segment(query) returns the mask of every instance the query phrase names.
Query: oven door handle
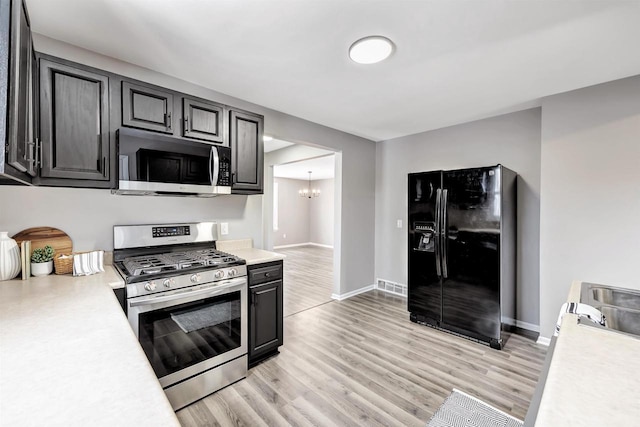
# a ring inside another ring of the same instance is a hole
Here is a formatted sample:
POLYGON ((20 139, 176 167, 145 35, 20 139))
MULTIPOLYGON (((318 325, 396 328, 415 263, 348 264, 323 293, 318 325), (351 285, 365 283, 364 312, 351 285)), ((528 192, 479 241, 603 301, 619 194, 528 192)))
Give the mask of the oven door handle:
POLYGON ((224 281, 208 287, 190 291, 182 291, 171 295, 163 296, 162 295, 139 300, 129 300, 129 306, 132 307, 147 305, 152 305, 169 302, 170 301, 175 301, 196 296, 213 296, 229 292, 229 289, 235 287, 246 284, 246 278, 238 278, 224 281))

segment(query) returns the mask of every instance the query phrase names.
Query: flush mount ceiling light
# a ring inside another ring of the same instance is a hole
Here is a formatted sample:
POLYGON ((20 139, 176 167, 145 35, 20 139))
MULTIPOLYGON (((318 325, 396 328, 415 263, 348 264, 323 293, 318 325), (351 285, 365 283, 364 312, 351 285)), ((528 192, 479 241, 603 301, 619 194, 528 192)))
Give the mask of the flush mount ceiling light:
POLYGON ((389 39, 382 36, 368 36, 354 42, 349 49, 349 57, 355 62, 362 64, 373 64, 381 61, 390 56, 394 49, 394 43, 389 39))

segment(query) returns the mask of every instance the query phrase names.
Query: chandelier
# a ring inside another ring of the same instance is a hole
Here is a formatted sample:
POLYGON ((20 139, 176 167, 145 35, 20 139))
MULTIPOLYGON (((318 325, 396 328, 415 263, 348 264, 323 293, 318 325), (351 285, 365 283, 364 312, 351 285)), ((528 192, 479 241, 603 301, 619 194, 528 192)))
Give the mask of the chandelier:
POLYGON ((299 190, 299 195, 302 197, 312 198, 313 197, 317 197, 321 194, 319 189, 311 189, 311 171, 308 171, 309 176, 308 181, 308 187, 304 189, 299 190))

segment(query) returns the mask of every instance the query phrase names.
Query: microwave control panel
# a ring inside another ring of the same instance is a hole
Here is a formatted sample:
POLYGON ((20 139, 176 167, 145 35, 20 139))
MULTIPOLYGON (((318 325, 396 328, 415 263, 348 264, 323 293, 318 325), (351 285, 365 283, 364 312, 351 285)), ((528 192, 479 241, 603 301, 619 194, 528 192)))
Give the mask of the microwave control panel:
POLYGON ((218 181, 216 185, 223 186, 231 186, 231 149, 224 147, 218 147, 219 163, 219 168, 218 181))
POLYGON ((163 226, 161 227, 152 227, 152 234, 153 238, 165 237, 182 236, 190 236, 190 226, 163 226))

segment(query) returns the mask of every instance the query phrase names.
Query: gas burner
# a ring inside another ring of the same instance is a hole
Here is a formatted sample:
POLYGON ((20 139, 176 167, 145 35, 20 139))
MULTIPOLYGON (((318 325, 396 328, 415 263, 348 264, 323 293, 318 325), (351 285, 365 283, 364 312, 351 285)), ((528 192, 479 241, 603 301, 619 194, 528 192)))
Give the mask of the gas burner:
POLYGON ((148 274, 155 274, 166 271, 173 271, 179 268, 177 264, 167 263, 165 260, 158 256, 140 256, 136 257, 132 257, 124 259, 124 265, 127 271, 130 275, 137 276, 148 274))
POLYGON ((132 276, 143 276, 173 271, 194 269, 209 266, 222 267, 238 263, 239 259, 232 255, 213 249, 196 250, 176 252, 170 252, 152 255, 147 255, 128 257, 123 260, 123 264, 128 274, 132 276))

